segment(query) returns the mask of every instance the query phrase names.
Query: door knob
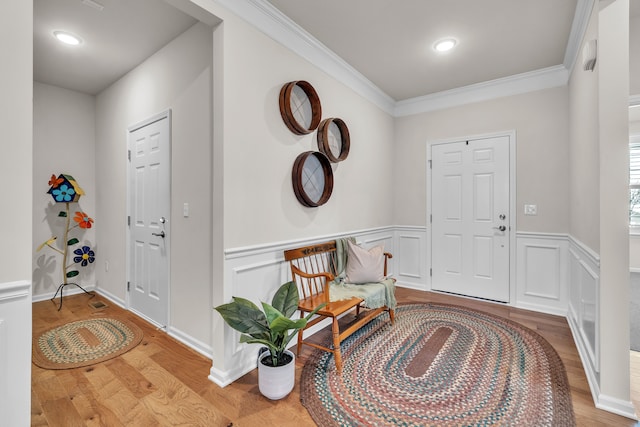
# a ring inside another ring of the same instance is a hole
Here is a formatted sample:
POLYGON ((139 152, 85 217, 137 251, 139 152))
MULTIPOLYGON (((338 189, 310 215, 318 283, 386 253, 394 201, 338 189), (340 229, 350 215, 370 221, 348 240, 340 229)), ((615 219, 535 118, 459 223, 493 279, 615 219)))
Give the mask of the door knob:
POLYGON ((165 233, 163 229, 160 233, 152 233, 153 236, 156 236, 160 237, 165 238, 165 233))
POLYGON ((498 230, 502 232, 504 232, 506 230, 506 226, 502 225, 495 227, 492 228, 498 230))
POLYGON ((506 219, 506 215, 504 214, 500 214, 499 217, 499 219, 504 220, 506 219))

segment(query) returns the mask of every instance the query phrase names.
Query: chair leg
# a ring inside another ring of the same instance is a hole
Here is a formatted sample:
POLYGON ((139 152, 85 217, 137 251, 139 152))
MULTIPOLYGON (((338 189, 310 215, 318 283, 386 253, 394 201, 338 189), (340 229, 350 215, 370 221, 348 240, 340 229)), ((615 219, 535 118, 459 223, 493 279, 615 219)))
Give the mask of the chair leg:
POLYGON ((342 361, 340 347, 340 334, 338 321, 337 317, 334 317, 332 325, 333 341, 333 345, 334 349, 333 349, 335 364, 338 372, 341 373, 342 371, 342 361))
POLYGON ((390 319, 392 326, 395 322, 395 310, 393 309, 389 309, 389 313, 390 319))
MULTIPOLYGON (((305 329, 301 329, 298 331, 297 344, 297 348, 296 352, 297 357, 300 357, 302 344, 303 342, 303 330, 305 329)), ((304 316, 302 312, 300 314, 301 319, 302 318, 304 318, 304 316)))

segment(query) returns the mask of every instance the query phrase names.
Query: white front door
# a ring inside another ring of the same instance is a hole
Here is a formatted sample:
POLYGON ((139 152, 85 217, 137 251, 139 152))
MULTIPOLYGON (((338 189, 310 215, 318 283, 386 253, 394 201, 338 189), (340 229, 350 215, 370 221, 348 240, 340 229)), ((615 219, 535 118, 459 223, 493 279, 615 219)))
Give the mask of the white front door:
POLYGON ((431 191, 432 236, 431 243, 432 289, 504 302, 509 302, 510 254, 510 212, 509 135, 488 138, 431 145, 432 170, 431 191))
POLYGON ((169 290, 170 196, 170 110, 129 128, 129 205, 130 209, 129 226, 129 296, 130 310, 160 326, 166 326, 168 322, 169 290))

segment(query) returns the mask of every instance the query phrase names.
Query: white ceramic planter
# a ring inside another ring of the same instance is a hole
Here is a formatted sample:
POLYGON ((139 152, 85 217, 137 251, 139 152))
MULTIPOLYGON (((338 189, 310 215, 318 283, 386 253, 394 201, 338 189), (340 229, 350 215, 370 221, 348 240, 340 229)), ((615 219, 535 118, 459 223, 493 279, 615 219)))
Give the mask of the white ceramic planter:
POLYGON ((286 349, 286 353, 292 357, 292 361, 288 364, 284 366, 274 367, 267 366, 261 363, 262 359, 271 356, 269 352, 262 353, 259 357, 258 364, 258 379, 260 392, 266 397, 272 400, 278 400, 284 398, 293 390, 295 381, 295 355, 290 351, 286 349))

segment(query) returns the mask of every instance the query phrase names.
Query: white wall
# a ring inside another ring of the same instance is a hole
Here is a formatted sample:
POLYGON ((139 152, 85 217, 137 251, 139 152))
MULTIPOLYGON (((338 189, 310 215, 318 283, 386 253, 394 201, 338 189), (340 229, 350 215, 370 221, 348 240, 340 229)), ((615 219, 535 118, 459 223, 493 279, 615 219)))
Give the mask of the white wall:
MULTIPOLYGON (((599 67, 598 60, 594 72, 583 72, 580 66, 575 67, 569 83, 570 97, 570 177, 570 190, 569 194, 570 208, 570 234, 598 254, 600 245, 599 228, 599 153, 598 100, 598 89, 599 67)), ((597 13, 593 13, 582 42, 598 38, 598 26, 597 13)))
POLYGON ((2 137, 2 156, 0 156, 0 172, 3 182, 10 187, 10 193, 3 201, 0 211, 0 232, 4 242, 0 247, 0 283, 25 280, 31 282, 32 246, 32 164, 33 146, 32 142, 33 46, 33 6, 31 1, 11 0, 0 5, 0 50, 3 56, 2 61, 4 65, 0 82, 0 115, 0 133, 2 137))
POLYGON ((409 225, 426 225, 426 196, 429 185, 426 180, 426 141, 516 130, 517 231, 556 233, 566 233, 568 229, 568 91, 566 86, 514 96, 433 112, 397 118, 396 123, 394 153, 394 189, 394 223, 409 225), (523 204, 538 204, 538 216, 525 216, 523 204))
POLYGON ((629 0, 617 0, 612 3, 602 6, 599 15, 598 30, 601 62, 598 88, 599 107, 600 210, 600 231, 601 282, 599 298, 601 318, 601 350, 600 403, 609 404, 617 400, 633 407, 630 403, 629 378, 629 298, 630 294, 629 273, 628 171, 629 160, 628 139, 629 54, 629 0))
POLYGON ((31 329, 31 306, 28 302, 30 293, 32 264, 32 201, 33 145, 32 141, 33 47, 33 1, 12 0, 0 2, 0 49, 3 67, 0 82, 0 129, 2 153, 0 157, 0 177, 6 190, 0 211, 0 233, 3 242, 0 246, 0 347, 10 350, 11 354, 0 355, 3 359, 0 383, 0 412, 3 424, 15 426, 30 425, 30 409, 31 348, 29 340, 23 340, 31 329), (14 291, 20 287, 20 295, 14 291))
MULTIPOLYGON (((95 227, 101 227, 100 219, 96 214, 95 202, 96 198, 95 171, 95 97, 77 92, 45 84, 34 82, 33 133, 34 146, 33 219, 33 298, 51 298, 62 281, 62 256, 51 249, 46 247, 36 253, 37 246, 53 236, 59 237, 54 246, 63 251, 65 218, 58 217, 58 213, 65 210, 64 203, 55 203, 48 191, 50 187, 48 183, 52 174, 57 176, 62 173, 72 175, 85 193, 78 202, 70 205, 71 218, 79 211, 87 213, 95 222, 91 229, 74 228, 68 238, 77 237, 81 244, 69 247, 69 254, 73 257, 73 250, 86 244, 96 251, 98 262, 83 268, 76 264, 73 269, 80 271, 80 276, 70 281, 92 288, 95 284, 95 267, 100 264, 100 249, 96 246, 95 227)), ((72 225, 77 224, 71 219, 72 225)))
POLYGON ((311 64, 231 14, 224 15, 224 137, 224 247, 231 248, 388 225, 393 221, 392 191, 393 149, 393 118, 311 64), (306 208, 298 202, 292 190, 291 171, 296 157, 304 151, 317 150, 316 132, 303 136, 294 135, 283 123, 278 106, 279 91, 284 84, 294 80, 307 80, 314 86, 320 98, 323 118, 336 117, 343 119, 348 126, 351 138, 350 154, 346 160, 334 166, 334 187, 330 201, 318 208, 306 208))
POLYGON ((587 72, 576 66, 570 78, 571 116, 571 138, 570 145, 571 167, 571 235, 573 244, 571 273, 569 319, 590 385, 596 406, 631 417, 635 411, 629 397, 629 304, 628 153, 628 76, 629 64, 628 35, 628 0, 617 0, 613 2, 595 2, 588 28, 583 43, 594 38, 598 40, 598 60, 594 72, 587 72))
MULTIPOLYGON (((214 256, 213 306, 229 301, 240 290, 234 283, 236 272, 232 254, 243 248, 258 248, 264 245, 387 226, 393 222, 393 118, 349 88, 323 73, 315 66, 274 41, 216 3, 205 0, 192 1, 224 21, 214 29, 214 173, 217 178, 214 189, 214 210, 223 214, 213 218, 214 235, 213 252, 224 255, 223 270, 215 268, 220 259, 214 256), (287 81, 308 80, 318 92, 322 105, 322 118, 339 117, 347 123, 351 137, 351 150, 348 158, 334 167, 334 188, 330 201, 318 208, 306 208, 297 201, 292 189, 291 172, 296 157, 304 151, 317 150, 314 132, 303 137, 292 134, 284 124, 280 115, 278 103, 280 89, 287 81)), ((218 314, 213 317, 212 376, 218 383, 225 383, 238 367, 238 337, 229 331, 218 314)), ((281 284, 281 275, 251 275, 251 295, 254 300, 265 298, 281 284)), ((245 357, 255 357, 253 350, 240 346, 245 357)))
POLYGON ((169 108, 172 110, 172 142, 171 221, 172 239, 170 277, 171 309, 169 331, 205 353, 210 353, 212 313, 212 274, 210 265, 212 257, 212 122, 212 29, 204 24, 196 24, 143 63, 97 96, 96 113, 96 149, 97 217, 101 220, 96 226, 97 238, 100 245, 99 260, 96 270, 97 285, 101 291, 122 304, 126 303, 126 292, 127 142, 127 127, 169 108), (182 214, 184 202, 190 204, 190 215, 185 219, 182 214), (109 261, 109 270, 105 271, 104 262, 109 261))

